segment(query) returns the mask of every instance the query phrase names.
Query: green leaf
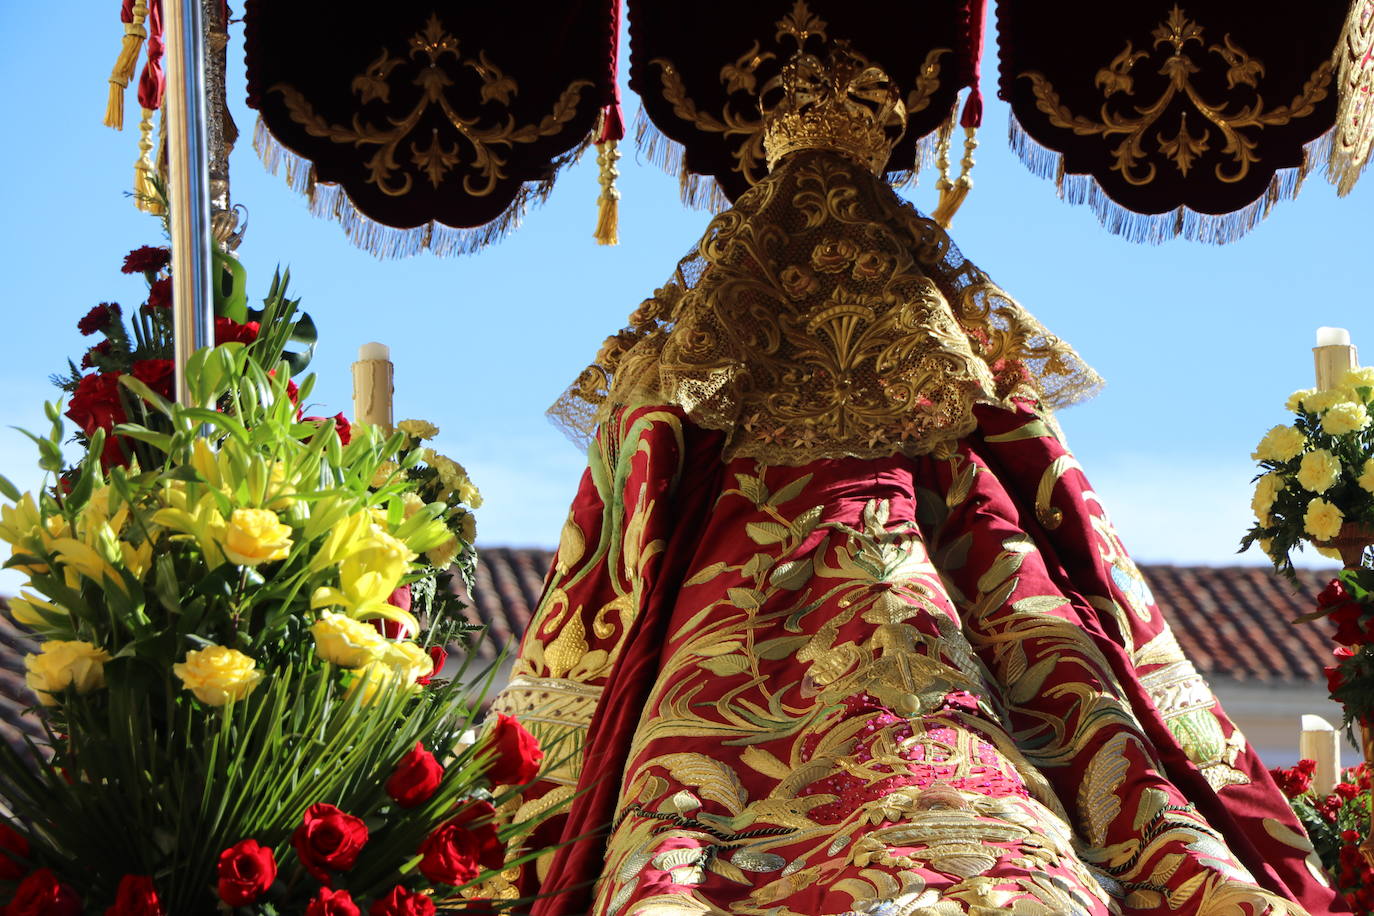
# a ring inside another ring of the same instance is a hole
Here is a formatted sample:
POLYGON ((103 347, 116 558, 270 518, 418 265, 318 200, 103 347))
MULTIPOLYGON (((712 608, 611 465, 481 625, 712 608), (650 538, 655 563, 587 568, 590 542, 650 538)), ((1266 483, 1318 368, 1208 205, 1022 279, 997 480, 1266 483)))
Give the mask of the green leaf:
POLYGON ((17 503, 22 499, 22 495, 18 488, 7 478, 0 474, 0 494, 13 503, 17 503))
POLYGON ((215 246, 212 252, 213 263, 217 269, 215 273, 217 280, 214 291, 214 310, 216 315, 226 317, 238 323, 247 322, 247 277, 246 270, 237 258, 215 246))

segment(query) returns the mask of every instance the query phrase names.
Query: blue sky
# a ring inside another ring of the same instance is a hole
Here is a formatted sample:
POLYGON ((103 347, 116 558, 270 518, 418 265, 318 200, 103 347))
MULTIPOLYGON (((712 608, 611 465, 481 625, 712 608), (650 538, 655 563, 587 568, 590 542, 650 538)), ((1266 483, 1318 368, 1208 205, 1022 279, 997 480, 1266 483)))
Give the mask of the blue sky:
MULTIPOLYGON (((1060 415, 1069 440, 1137 560, 1194 564, 1259 562, 1233 553, 1249 521, 1250 450, 1264 430, 1283 419, 1282 401, 1291 390, 1312 385, 1311 345, 1317 325, 1342 325, 1374 355, 1374 323, 1368 282, 1374 178, 1340 200, 1319 174, 1248 236, 1224 248, 1177 241, 1154 247, 1129 243, 1102 230, 1091 210, 1058 201, 1053 184, 1030 175, 1006 146, 1007 108, 993 100, 995 67, 985 67, 989 103, 971 194, 951 232, 963 251, 1077 350, 1109 383, 1097 399, 1060 415)), ((479 545, 552 545, 585 460, 542 413, 644 296, 664 281, 707 224, 710 214, 681 206, 675 180, 625 150, 619 247, 594 245, 596 166, 590 155, 564 173, 549 204, 531 212, 517 233, 475 257, 381 261, 352 247, 336 224, 309 216, 304 200, 263 169, 250 145, 255 118, 242 104, 241 51, 231 45, 231 98, 243 138, 233 158, 233 198, 249 210, 248 236, 240 251, 255 296, 264 293, 275 265, 290 265, 293 289, 319 324, 317 413, 351 412, 349 364, 363 341, 389 343, 397 364, 397 417, 425 417, 442 428, 438 449, 465 463, 487 498, 479 517, 479 545)), ((0 22, 0 82, 14 88, 6 141, 0 145, 0 247, 5 357, 0 364, 0 472, 25 485, 37 484, 31 447, 10 425, 42 429, 42 401, 55 395, 47 379, 84 349, 74 323, 97 301, 141 302, 142 281, 118 273, 125 251, 160 239, 158 225, 126 201, 138 137, 101 127, 109 69, 119 44, 118 4, 109 0, 57 17, 41 5, 5 5, 0 22)), ((932 180, 927 176, 906 194, 923 209, 933 206, 932 180)))

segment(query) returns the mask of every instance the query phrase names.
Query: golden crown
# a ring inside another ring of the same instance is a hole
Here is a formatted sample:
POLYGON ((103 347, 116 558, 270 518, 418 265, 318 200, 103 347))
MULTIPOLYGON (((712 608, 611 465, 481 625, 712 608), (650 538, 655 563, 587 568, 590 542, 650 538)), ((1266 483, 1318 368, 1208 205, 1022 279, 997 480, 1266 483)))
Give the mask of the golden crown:
POLYGON ((862 57, 839 41, 825 58, 799 50, 764 88, 760 96, 764 113, 764 149, 770 170, 787 154, 802 149, 824 149, 843 154, 881 176, 892 148, 906 127, 906 111, 897 88, 885 72, 862 57))

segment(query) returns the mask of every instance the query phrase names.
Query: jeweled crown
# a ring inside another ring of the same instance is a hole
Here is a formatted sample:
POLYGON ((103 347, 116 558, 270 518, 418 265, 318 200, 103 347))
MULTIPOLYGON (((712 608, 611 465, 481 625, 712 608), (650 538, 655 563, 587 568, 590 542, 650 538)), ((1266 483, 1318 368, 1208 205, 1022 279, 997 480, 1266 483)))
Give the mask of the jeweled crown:
POLYGON ((764 88, 760 97, 764 115, 764 150, 770 170, 788 153, 805 149, 824 149, 840 153, 869 168, 875 175, 881 175, 893 147, 906 127, 906 111, 897 88, 885 72, 838 41, 825 58, 799 50, 764 88))

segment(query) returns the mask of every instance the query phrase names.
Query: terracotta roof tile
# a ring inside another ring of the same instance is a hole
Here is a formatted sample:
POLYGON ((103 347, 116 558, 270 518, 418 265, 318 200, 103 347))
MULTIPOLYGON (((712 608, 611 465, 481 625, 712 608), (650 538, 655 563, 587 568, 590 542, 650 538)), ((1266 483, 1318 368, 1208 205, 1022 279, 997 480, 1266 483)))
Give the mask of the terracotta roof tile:
MULTIPOLYGON (((1315 595, 1333 576, 1333 571, 1299 570, 1300 592, 1263 567, 1193 567, 1145 564, 1141 569, 1186 653, 1205 676, 1243 681, 1325 683, 1322 669, 1331 657, 1330 626, 1291 623, 1294 618, 1313 609, 1315 595)), ((488 626, 488 632, 476 641, 478 663, 491 662, 507 645, 513 652, 541 597, 552 550, 496 547, 481 551, 474 594, 458 593, 470 606, 465 613, 472 622, 488 626)), ((25 711, 35 700, 23 683, 23 655, 34 650, 34 643, 4 614, 0 614, 0 737, 14 744, 25 735, 40 737, 43 731, 25 711)))

